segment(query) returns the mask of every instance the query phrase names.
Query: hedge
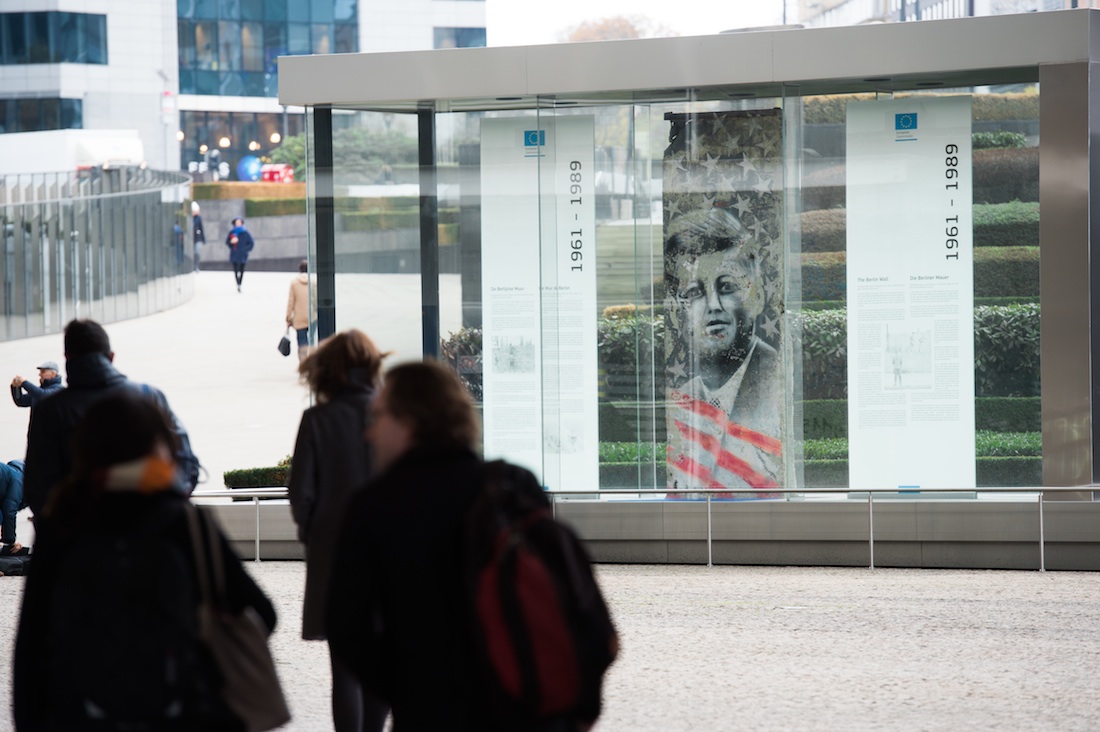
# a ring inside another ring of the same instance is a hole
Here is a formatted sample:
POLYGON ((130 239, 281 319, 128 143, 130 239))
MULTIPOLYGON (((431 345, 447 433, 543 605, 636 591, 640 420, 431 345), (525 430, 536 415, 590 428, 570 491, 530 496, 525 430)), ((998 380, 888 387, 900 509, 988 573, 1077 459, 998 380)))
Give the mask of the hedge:
MULTIPOLYGON (((975 247, 1014 246, 1039 246, 1040 235, 1039 203, 1014 201, 1009 203, 991 204, 974 204, 973 209, 973 238, 975 247)), ((804 253, 846 251, 846 211, 842 209, 823 210, 807 211, 801 214, 801 246, 804 253)))
MULTIPOLYGON (((976 397, 975 402, 975 426, 978 431, 997 433, 1039 433, 1041 429, 1041 397, 976 397)), ((815 399, 802 402, 804 440, 820 440, 843 439, 848 437, 848 422, 847 399, 815 399)))
MULTIPOLYGON (((979 486, 1009 487, 1014 486, 1042 486, 1042 457, 982 457, 976 459, 976 481, 979 486)), ((803 477, 805 485, 812 487, 829 487, 848 488, 848 462, 844 460, 806 460, 803 466, 803 477)))
POLYGON ((283 183, 226 181, 214 183, 191 183, 191 196, 195 200, 272 199, 299 199, 305 202, 306 194, 306 186, 305 182, 283 183))
POLYGON ((245 199, 245 216, 249 218, 256 217, 294 215, 306 215, 306 199, 245 199))
MULTIPOLYGON (((976 121, 1026 120, 1039 118, 1039 94, 1023 94, 978 94, 972 96, 972 118, 976 121)), ((805 124, 841 124, 846 122, 848 101, 874 100, 875 94, 853 94, 847 95, 809 96, 803 99, 803 119, 805 124)), ((914 95, 908 94, 899 94, 894 97, 899 99, 914 95)))
MULTIPOLYGON (((1039 297, 1039 248, 1029 246, 1003 247, 987 246, 974 249, 974 297, 995 297, 1012 296, 1039 297)), ((846 299, 846 252, 807 252, 802 254, 802 298, 806 301, 841 301, 846 299)))
MULTIPOLYGON (((420 224, 420 213, 418 209, 390 209, 342 213, 341 219, 343 232, 405 229, 418 228, 420 224)), ((459 208, 441 208, 438 212, 440 224, 457 224, 459 220, 459 208)))
MULTIPOLYGON (((1037 202, 1039 190, 1039 158, 1038 147, 1014 149, 986 149, 973 151, 972 160, 973 192, 972 199, 975 204, 1006 203, 1014 201, 1037 202)), ((806 176, 802 182, 801 199, 803 211, 842 209, 846 206, 846 189, 845 166, 835 165, 806 176)))

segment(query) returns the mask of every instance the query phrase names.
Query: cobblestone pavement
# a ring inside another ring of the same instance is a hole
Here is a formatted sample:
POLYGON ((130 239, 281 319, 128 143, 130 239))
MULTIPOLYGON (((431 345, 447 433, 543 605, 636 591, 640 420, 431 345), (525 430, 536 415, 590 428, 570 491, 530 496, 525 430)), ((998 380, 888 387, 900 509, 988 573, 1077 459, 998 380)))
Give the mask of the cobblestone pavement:
MULTIPOLYGON (((622 636, 623 654, 609 672, 605 689, 605 710, 597 732, 768 730, 1037 730, 1093 732, 1100 728, 1100 709, 1093 693, 1100 670, 1100 574, 989 571, 603 565, 597 570, 622 636)), ((301 562, 268 562, 246 565, 277 603, 281 624, 271 641, 295 719, 283 729, 304 732, 331 729, 328 702, 329 669, 326 645, 298 638, 304 567, 301 562)), ((0 650, 9 659, 23 579, 0 578, 0 624, 7 629, 0 650)), ((0 663, 0 730, 10 729, 10 662, 0 663)))

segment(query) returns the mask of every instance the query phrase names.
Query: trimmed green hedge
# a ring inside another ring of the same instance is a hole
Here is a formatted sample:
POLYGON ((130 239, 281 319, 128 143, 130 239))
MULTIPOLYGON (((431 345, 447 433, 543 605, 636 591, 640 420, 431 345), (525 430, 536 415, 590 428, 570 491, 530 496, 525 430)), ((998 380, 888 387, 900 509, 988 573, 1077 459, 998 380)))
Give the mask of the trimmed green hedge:
POLYGON ((225 485, 229 488, 249 488, 286 486, 289 476, 289 466, 278 466, 276 467, 269 467, 229 470, 224 472, 223 477, 225 485))
POLYGON ((246 218, 271 216, 302 215, 306 214, 306 199, 245 199, 245 214, 246 218))
MULTIPOLYGON (((976 469, 977 485, 994 487, 1035 486, 1042 485, 1042 457, 983 457, 976 459, 976 469)), ((804 464, 804 480, 806 486, 848 488, 848 460, 807 460, 804 464)))
MULTIPOLYGON (((975 247, 1022 246, 1038 246, 1040 241, 1039 203, 1035 202, 1024 203, 1019 201, 997 204, 974 204, 973 209, 973 238, 975 247)), ((801 243, 803 252, 837 252, 846 250, 846 209, 830 209, 804 212, 801 216, 801 243)))
MULTIPOLYGON (((975 121, 993 121, 1039 119, 1039 95, 1031 93, 1021 94, 980 94, 972 96, 972 116, 975 121)), ((846 95, 809 96, 803 99, 803 118, 805 124, 843 124, 846 120, 848 101, 874 100, 875 94, 852 94, 846 95)), ((897 94, 896 98, 904 98, 912 94, 897 94)))
MULTIPOLYGON (((1039 297, 1039 248, 1029 246, 1000 247, 986 246, 974 250, 974 297, 995 297, 1012 296, 1039 297)), ((802 255, 802 296, 805 301, 841 301, 846 299, 846 252, 807 252, 802 255)))
POLYGON ((1020 149, 999 149, 977 150, 973 152, 973 203, 1004 203, 1014 201, 1035 202, 1039 201, 1039 148, 1022 148, 1020 149))
MULTIPOLYGON (((350 232, 418 228, 420 224, 420 214, 417 208, 411 209, 391 209, 349 212, 341 216, 343 231, 350 232)), ((459 219, 459 208, 441 208, 438 212, 440 225, 458 224, 459 219)))
MULTIPOLYGON (((977 431, 993 433, 1019 433, 1038 434, 1041 429, 1041 397, 976 397, 975 402, 975 423, 977 431)), ((817 440, 847 439, 848 425, 847 399, 819 399, 803 401, 803 436, 806 441, 817 440)), ((993 454, 987 452, 978 454, 993 454)))

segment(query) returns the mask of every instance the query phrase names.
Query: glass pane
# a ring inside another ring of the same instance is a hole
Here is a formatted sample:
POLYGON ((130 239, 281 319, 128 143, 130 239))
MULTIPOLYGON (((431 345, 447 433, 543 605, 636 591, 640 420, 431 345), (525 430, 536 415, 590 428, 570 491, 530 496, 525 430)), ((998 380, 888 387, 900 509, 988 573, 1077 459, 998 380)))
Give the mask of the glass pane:
POLYGON ((201 95, 217 95, 219 92, 219 76, 217 71, 200 71, 195 73, 195 78, 197 93, 201 95))
POLYGON ((82 114, 82 100, 78 99, 60 99, 60 127, 63 129, 79 129, 83 127, 82 114))
POLYGON ((327 54, 332 53, 333 49, 332 37, 333 27, 331 24, 314 24, 310 27, 312 32, 311 49, 313 54, 327 54))
POLYGON ((5 14, 6 20, 6 43, 8 63, 18 64, 28 62, 28 48, 27 13, 22 13, 5 14))
POLYGON ((240 0, 219 0, 219 18, 226 20, 241 20, 241 11, 240 0))
POLYGON ((18 131, 25 132, 37 131, 40 130, 40 122, 39 105, 38 100, 30 99, 22 99, 17 101, 18 109, 18 131))
POLYGON ((86 31, 85 39, 87 63, 102 64, 108 64, 107 38, 106 15, 101 15, 85 15, 86 31))
POLYGON ((292 23, 288 25, 288 36, 287 49, 289 55, 309 55, 311 51, 310 25, 296 23, 292 23))
POLYGON ((287 29, 286 24, 264 23, 264 71, 270 74, 277 73, 277 58, 282 55, 287 55, 287 29))
POLYGON ((254 22, 242 23, 241 29, 242 33, 241 41, 242 49, 242 68, 246 71, 264 71, 264 47, 263 28, 262 24, 254 22))
POLYGON ((242 47, 241 26, 240 22, 224 21, 219 21, 218 26, 219 52, 218 56, 219 64, 218 69, 222 71, 231 70, 235 71, 241 69, 242 55, 242 47))
POLYGON ((264 18, 264 4, 263 0, 241 0, 241 16, 242 20, 251 21, 262 21, 264 18))
POLYGON ((331 23, 334 19, 334 0, 310 0, 311 11, 310 20, 314 23, 331 23))
POLYGON ((40 100, 41 104, 41 114, 42 116, 41 129, 46 130, 56 130, 61 128, 60 99, 56 98, 40 100))
POLYGON ((264 18, 268 21, 283 21, 287 20, 287 0, 264 0, 264 18))
POLYGON ((357 4, 355 0, 335 0, 333 15, 333 19, 337 21, 357 20, 357 4))
POLYGON ((301 23, 306 23, 310 22, 309 3, 299 0, 295 0, 287 3, 287 19, 292 22, 301 23))
POLYGON ((348 24, 337 24, 335 27, 335 53, 353 53, 358 51, 357 36, 357 26, 348 24))
POLYGON ((194 17, 197 19, 206 19, 213 20, 218 18, 218 4, 217 0, 194 0, 194 17))
MULTIPOLYGON (((190 21, 182 20, 178 23, 179 64, 181 69, 191 69, 195 68, 197 63, 196 46, 196 41, 195 37, 196 31, 194 23, 190 21)), ((194 93, 192 92, 184 92, 182 88, 183 82, 181 78, 181 93, 194 93)), ((193 86, 193 76, 191 82, 193 86)))
POLYGON ((196 67, 203 70, 213 70, 218 68, 217 45, 217 26, 215 22, 195 22, 195 33, 196 67))
POLYGON ((30 63, 49 63, 51 59, 49 40, 49 13, 37 12, 27 14, 27 28, 28 34, 27 43, 30 63))

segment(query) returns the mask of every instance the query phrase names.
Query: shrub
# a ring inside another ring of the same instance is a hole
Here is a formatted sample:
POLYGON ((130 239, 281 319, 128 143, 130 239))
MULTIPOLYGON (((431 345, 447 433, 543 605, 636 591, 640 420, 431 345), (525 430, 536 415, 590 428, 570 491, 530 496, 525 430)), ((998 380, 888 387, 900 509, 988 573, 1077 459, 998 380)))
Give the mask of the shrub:
POLYGON ((806 399, 844 399, 847 393, 846 310, 839 309, 823 311, 804 311, 797 317, 801 319, 792 326, 794 330, 801 333, 801 345, 803 364, 803 388, 806 399))
MULTIPOLYGON (((981 94, 972 96, 972 118, 976 121, 1031 120, 1039 118, 1039 95, 1030 93, 1014 94, 981 94)), ((805 124, 843 124, 846 120, 848 102, 853 101, 874 99, 874 94, 852 94, 844 95, 810 96, 803 98, 803 118, 805 124)), ((913 95, 909 94, 899 94, 895 97, 899 99, 913 95)))
POLYGON ((275 466, 245 469, 229 470, 223 473, 224 484, 229 488, 246 488, 279 487, 286 486, 288 482, 292 456, 288 455, 280 461, 275 466))
MULTIPOLYGON (((973 238, 975 247, 998 246, 1038 246, 1040 229, 1039 202, 1014 202, 994 204, 974 204, 973 209, 973 238)), ((846 250, 846 210, 841 209, 806 211, 800 215, 802 253, 836 252, 846 250)))
POLYGON ((300 215, 306 214, 306 199, 245 199, 245 218, 269 216, 300 215))
POLYGON ((846 301, 846 258, 844 252, 808 252, 801 255, 802 273, 802 295, 804 300, 810 301, 829 300, 846 301))
POLYGON ((475 402, 483 402, 483 373, 482 369, 483 337, 482 328, 464 327, 457 332, 450 333, 446 339, 441 340, 440 349, 441 359, 453 368, 475 402))
POLYGON ((803 413, 803 436, 805 440, 829 440, 839 438, 846 438, 848 434, 848 416, 846 399, 808 399, 802 403, 803 413))
POLYGON ((1039 200, 1039 149, 1034 147, 1018 149, 998 149, 978 150, 973 153, 973 203, 1005 203, 1013 201, 1035 202, 1039 200))
POLYGON ((1019 296, 1039 296, 1039 250, 1035 247, 982 247, 974 251, 974 295, 978 297, 1014 295, 1019 296))
POLYGON ((257 199, 299 199, 304 201, 306 197, 306 186, 304 182, 284 183, 227 181, 213 183, 191 183, 191 194, 193 199, 198 201, 209 200, 257 199))
POLYGON ((976 132, 972 133, 972 150, 1000 148, 1022 148, 1027 146, 1027 139, 1024 134, 1016 132, 1003 131, 976 132))
POLYGON ((973 206, 973 234, 975 247, 996 246, 1038 246, 1040 241, 1040 218, 1038 202, 1027 202, 1013 201, 1008 203, 992 204, 977 204, 973 206))
POLYGON ((1040 329, 1039 305, 987 306, 975 308, 975 386, 978 396, 1031 396, 1039 393, 1040 329))
MULTIPOLYGON (((975 402, 975 426, 978 431, 998 433, 1039 433, 1041 429, 1041 406, 1039 397, 976 397, 975 402)), ((803 436, 805 440, 826 440, 848 437, 848 401, 843 399, 808 399, 802 403, 803 415, 803 436)))

